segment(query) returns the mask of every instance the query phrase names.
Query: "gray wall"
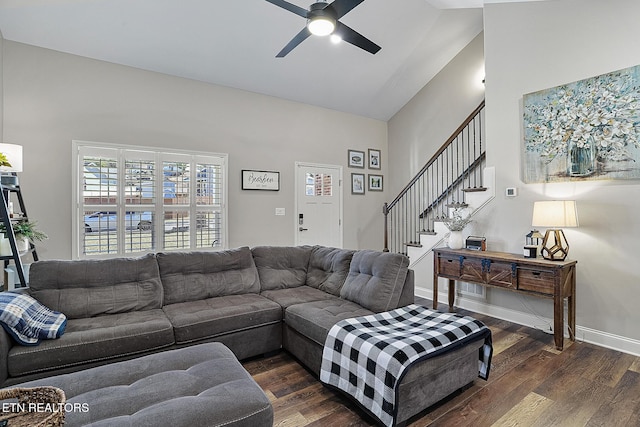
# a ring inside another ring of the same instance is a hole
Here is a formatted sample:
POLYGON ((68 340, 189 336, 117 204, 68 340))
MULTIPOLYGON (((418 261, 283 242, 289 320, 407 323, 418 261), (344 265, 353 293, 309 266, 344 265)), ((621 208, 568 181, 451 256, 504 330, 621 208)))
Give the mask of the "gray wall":
POLYGON ((360 149, 376 148, 382 150, 383 174, 387 172, 387 126, 384 122, 224 87, 216 86, 71 55, 4 40, 4 140, 24 146, 24 172, 20 175, 30 215, 51 238, 38 247, 41 258, 71 258, 71 149, 72 139, 225 153, 229 153, 229 239, 231 247, 262 244, 289 245, 294 244, 294 162, 300 161, 344 166, 344 247, 382 249, 382 207, 387 191, 352 197, 348 186, 351 169, 346 168, 347 148, 360 149), (273 170, 281 172, 281 190, 277 192, 241 191, 240 186, 241 169, 273 170), (286 216, 274 216, 275 207, 286 207, 286 216))
MULTIPOLYGON (((524 94, 640 64, 637 18, 640 14, 640 3, 635 0, 565 0, 561 1, 501 4, 488 4, 485 8, 485 34, 488 161, 496 170, 498 196, 483 215, 483 225, 494 249, 520 252, 526 234, 531 228, 533 201, 564 198, 577 200, 580 228, 564 230, 571 245, 569 257, 577 260, 577 308, 578 338, 618 346, 627 339, 639 340, 640 298, 638 264, 640 225, 638 214, 639 181, 599 181, 550 184, 524 184, 520 177, 522 98, 524 94), (518 187, 520 196, 511 200, 502 196, 506 187, 518 187), (608 343, 611 337, 616 343, 608 343)), ((491 292, 490 302, 517 311, 524 310, 521 300, 512 293, 491 292)), ((551 317, 550 305, 535 299, 526 303, 542 316, 551 317)), ((629 342, 629 349, 638 352, 640 342, 629 342)))
POLYGON ((391 191, 390 198, 395 197, 451 135, 468 115, 480 104, 484 97, 484 61, 483 38, 482 33, 477 36, 411 100, 388 122, 388 130, 390 169, 392 173, 390 184, 391 191))

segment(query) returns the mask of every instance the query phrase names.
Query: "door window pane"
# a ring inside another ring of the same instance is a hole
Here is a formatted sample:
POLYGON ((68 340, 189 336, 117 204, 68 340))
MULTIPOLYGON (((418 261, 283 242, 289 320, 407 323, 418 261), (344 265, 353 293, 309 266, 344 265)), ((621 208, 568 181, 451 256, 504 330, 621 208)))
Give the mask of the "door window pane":
POLYGON ((332 176, 329 174, 324 174, 322 178, 322 195, 325 196, 332 196, 332 192, 333 188, 332 183, 332 176))
POLYGON ((332 174, 321 174, 305 173, 305 196, 332 196, 333 190, 332 174))

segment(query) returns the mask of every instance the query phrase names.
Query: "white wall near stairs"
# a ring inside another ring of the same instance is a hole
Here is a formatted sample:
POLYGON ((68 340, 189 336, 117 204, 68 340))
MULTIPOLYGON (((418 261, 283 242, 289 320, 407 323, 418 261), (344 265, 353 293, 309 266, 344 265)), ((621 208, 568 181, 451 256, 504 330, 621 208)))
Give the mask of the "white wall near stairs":
MULTIPOLYGON (((408 254, 410 261, 410 268, 414 270, 415 278, 416 294, 425 297, 431 298, 433 286, 433 248, 446 245, 446 237, 448 234, 448 228, 441 222, 434 222, 434 228, 435 234, 421 234, 420 239, 421 247, 408 247, 408 254)), ((465 201, 469 206, 472 218, 477 215, 481 215, 482 209, 495 198, 495 167, 486 167, 483 172, 483 183, 487 190, 478 192, 469 192, 465 193, 465 201)), ((482 231, 476 229, 473 221, 462 231, 465 238, 470 235, 479 236, 483 235, 482 231)), ((439 291, 443 294, 438 300, 447 301, 446 294, 447 288, 444 280, 441 286, 439 284, 439 291)))

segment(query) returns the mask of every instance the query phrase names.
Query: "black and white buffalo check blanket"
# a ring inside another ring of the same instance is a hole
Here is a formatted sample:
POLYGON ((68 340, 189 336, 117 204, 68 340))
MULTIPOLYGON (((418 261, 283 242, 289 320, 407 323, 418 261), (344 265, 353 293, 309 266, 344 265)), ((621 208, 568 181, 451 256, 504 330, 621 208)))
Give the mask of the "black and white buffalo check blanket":
POLYGON ((481 322, 468 316, 438 312, 415 304, 386 312, 339 321, 331 328, 325 342, 320 377, 322 382, 348 393, 386 425, 394 425, 397 413, 396 401, 397 385, 412 364, 462 346, 468 341, 484 337, 485 342, 479 353, 479 377, 486 380, 489 374, 492 352, 491 331, 481 322))

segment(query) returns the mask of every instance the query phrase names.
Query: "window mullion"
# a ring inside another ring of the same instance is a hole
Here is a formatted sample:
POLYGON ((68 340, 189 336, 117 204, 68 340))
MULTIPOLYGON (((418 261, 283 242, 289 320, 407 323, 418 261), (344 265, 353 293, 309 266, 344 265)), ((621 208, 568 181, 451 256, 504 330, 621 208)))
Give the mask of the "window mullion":
POLYGON ((126 225, 125 227, 126 219, 126 197, 125 192, 126 182, 125 169, 126 160, 125 155, 126 151, 123 149, 118 149, 117 168, 117 227, 118 255, 124 255, 126 243, 126 225))
POLYGON ((197 213, 198 209, 197 202, 197 190, 198 186, 197 177, 197 172, 196 167, 197 165, 195 156, 191 156, 190 161, 190 166, 189 179, 191 184, 189 193, 189 197, 190 213, 189 211, 190 223, 189 232, 190 248, 197 248, 197 213))
POLYGON ((156 238, 156 251, 164 247, 165 236, 164 229, 164 213, 165 209, 164 202, 163 177, 163 168, 162 153, 158 152, 155 155, 155 167, 154 171, 155 187, 155 192, 156 196, 154 208, 156 221, 154 225, 156 238))

